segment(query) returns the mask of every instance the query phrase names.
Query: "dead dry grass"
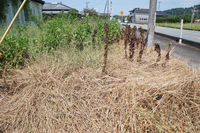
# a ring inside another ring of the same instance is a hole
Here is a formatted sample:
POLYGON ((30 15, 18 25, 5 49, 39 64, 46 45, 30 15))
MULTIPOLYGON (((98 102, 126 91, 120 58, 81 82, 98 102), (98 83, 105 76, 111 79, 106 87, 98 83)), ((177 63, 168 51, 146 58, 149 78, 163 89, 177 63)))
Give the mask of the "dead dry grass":
POLYGON ((200 132, 200 72, 192 68, 182 61, 172 58, 165 64, 165 57, 166 51, 161 53, 162 56, 160 62, 157 62, 157 53, 151 48, 145 51, 141 62, 137 63, 138 51, 136 49, 134 57, 131 61, 124 58, 123 45, 121 41, 121 45, 116 44, 112 46, 108 56, 107 75, 101 75, 101 67, 98 69, 87 67, 73 71, 69 63, 61 63, 58 61, 53 62, 42 58, 22 70, 11 71, 10 75, 4 75, 6 83, 1 78, 0 83, 0 132, 53 132, 130 132, 200 132), (7 88, 8 91, 2 91, 7 88))

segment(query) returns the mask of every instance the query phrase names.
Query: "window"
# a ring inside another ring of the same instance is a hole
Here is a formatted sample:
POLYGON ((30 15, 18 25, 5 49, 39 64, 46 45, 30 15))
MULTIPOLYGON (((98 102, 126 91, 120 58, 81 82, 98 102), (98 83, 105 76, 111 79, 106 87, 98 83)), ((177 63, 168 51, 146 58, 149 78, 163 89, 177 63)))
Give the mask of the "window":
POLYGON ((147 20, 147 18, 140 18, 140 20, 147 20))

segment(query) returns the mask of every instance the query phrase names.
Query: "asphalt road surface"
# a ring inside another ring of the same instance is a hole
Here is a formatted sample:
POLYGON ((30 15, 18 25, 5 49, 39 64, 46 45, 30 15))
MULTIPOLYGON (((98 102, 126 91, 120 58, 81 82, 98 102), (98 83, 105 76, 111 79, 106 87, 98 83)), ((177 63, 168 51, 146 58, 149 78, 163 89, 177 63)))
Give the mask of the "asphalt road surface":
POLYGON ((175 41, 168 38, 162 37, 158 35, 155 35, 154 39, 154 43, 156 43, 160 44, 161 49, 167 51, 168 49, 169 48, 165 45, 168 44, 170 42, 172 43, 172 47, 175 46, 175 49, 173 53, 172 52, 172 56, 173 56, 188 63, 191 66, 200 70, 200 49, 184 44, 180 44, 175 41))
MULTIPOLYGON (((199 43, 200 46, 200 31, 184 30, 183 30, 182 34, 182 38, 186 40, 188 40, 194 42, 199 43)), ((155 28, 155 32, 163 34, 170 36, 177 37, 175 38, 180 38, 180 29, 172 28, 160 27, 156 26, 155 28)), ((132 26, 131 27, 135 25, 138 27, 142 27, 142 28, 147 30, 147 25, 133 24, 128 24, 132 26)))
MULTIPOLYGON (((193 47, 189 45, 184 44, 180 44, 173 40, 169 38, 160 36, 155 34, 154 41, 154 43, 156 43, 160 44, 161 49, 167 51, 168 49, 169 48, 165 45, 171 42, 172 43, 172 47, 176 46, 175 47, 175 49, 173 53, 172 52, 172 56, 173 56, 188 63, 191 66, 200 70, 200 49, 198 48, 193 47)), ((191 34, 191 38, 197 38, 197 36, 193 36, 198 34, 200 38, 200 32, 192 32, 195 34, 191 34)), ((143 29, 145 29, 145 26, 148 27, 145 25, 140 25, 138 26, 137 24, 138 27, 142 26, 143 29)), ((166 34, 168 30, 164 30, 162 31, 166 31, 166 34)), ((131 24, 131 28, 133 25, 134 24, 131 24)), ((174 31, 175 33, 173 34, 178 34, 174 31)), ((188 32, 190 31, 185 31, 188 32)), ((171 32, 170 34, 172 34, 171 32)), ((199 40, 200 42, 200 39, 199 40)))

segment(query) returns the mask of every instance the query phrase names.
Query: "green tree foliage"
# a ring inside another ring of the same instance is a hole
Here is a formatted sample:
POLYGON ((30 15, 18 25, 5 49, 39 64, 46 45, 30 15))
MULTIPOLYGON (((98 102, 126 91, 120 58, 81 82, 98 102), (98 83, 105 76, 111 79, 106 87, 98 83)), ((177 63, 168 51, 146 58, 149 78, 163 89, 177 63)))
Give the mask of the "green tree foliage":
MULTIPOLYGON (((179 16, 190 15, 192 14, 192 11, 193 7, 188 7, 190 8, 175 8, 168 10, 163 11, 166 12, 169 17, 175 16, 179 16)), ((199 10, 197 14, 200 14, 200 3, 199 5, 195 5, 195 7, 199 10)))
MULTIPOLYGON (((174 23, 181 22, 181 19, 183 19, 184 23, 190 23, 191 21, 191 15, 185 15, 183 16, 176 16, 168 17, 156 18, 156 22, 159 23, 166 23, 164 22, 170 23, 174 23)), ((195 20, 196 19, 192 20, 195 21, 195 20)), ((197 17, 196 15, 195 18, 197 17)))
POLYGON ((85 17, 88 13, 89 16, 97 16, 99 14, 93 9, 86 9, 85 7, 84 11, 85 17))
POLYGON ((114 15, 113 18, 118 19, 120 19, 121 16, 119 15, 114 15))
POLYGON ((75 9, 71 9, 67 14, 67 16, 71 19, 76 19, 78 16, 78 11, 75 9))

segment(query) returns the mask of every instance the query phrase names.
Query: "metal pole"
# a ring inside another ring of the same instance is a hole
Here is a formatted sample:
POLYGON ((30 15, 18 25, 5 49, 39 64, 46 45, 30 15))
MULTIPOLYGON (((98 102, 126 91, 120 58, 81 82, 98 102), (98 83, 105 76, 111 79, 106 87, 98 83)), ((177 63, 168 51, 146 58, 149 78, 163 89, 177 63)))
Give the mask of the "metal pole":
POLYGON ((86 2, 86 9, 88 9, 88 3, 90 2, 86 2))
POLYGON ((155 30, 156 16, 156 10, 157 0, 150 0, 149 9, 149 15, 148 26, 148 30, 151 30, 149 31, 148 42, 148 46, 153 46, 154 44, 154 38, 155 30))
POLYGON ((191 22, 191 28, 193 23, 195 13, 193 11, 191 22))
POLYGON ((183 24, 183 19, 181 19, 181 25, 180 30, 181 28, 180 33, 179 43, 181 44, 182 42, 182 36, 183 24))
POLYGON ((24 0, 20 7, 19 8, 17 12, 11 22, 9 26, 5 32, 2 38, 1 37, 0 46, 2 44, 4 40, 11 28, 19 14, 25 4, 27 0, 24 0))
POLYGON ((112 0, 110 2, 110 20, 112 20, 112 0))
POLYGON ((110 17, 109 12, 109 0, 108 0, 107 5, 107 9, 108 21, 110 17))

